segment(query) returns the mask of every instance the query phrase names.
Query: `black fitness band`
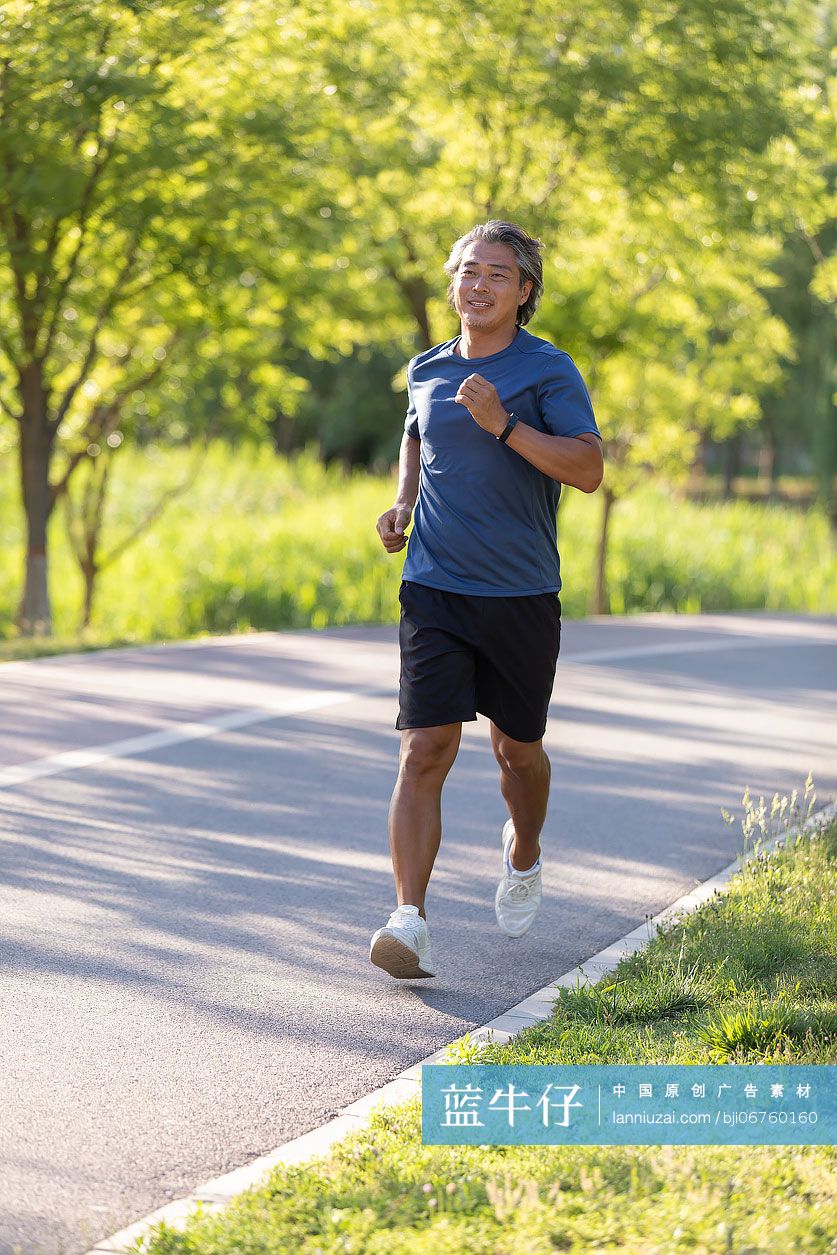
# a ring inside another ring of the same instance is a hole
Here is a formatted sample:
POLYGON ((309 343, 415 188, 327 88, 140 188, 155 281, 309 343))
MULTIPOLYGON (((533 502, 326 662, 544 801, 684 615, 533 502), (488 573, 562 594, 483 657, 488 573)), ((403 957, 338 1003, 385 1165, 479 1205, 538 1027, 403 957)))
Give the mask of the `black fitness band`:
POLYGON ((502 433, 497 438, 500 442, 505 443, 514 429, 518 422, 518 420, 512 413, 506 426, 502 433))

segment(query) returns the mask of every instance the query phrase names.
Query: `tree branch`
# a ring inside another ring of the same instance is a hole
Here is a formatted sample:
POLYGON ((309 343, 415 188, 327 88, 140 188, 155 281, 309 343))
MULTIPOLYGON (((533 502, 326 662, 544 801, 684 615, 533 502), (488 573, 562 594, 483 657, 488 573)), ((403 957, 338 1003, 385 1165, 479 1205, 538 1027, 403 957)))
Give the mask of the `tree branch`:
MULTIPOLYGON (((8 204, 0 201, 0 220, 13 279, 16 298, 16 309, 24 352, 28 347, 28 329, 31 325, 29 305, 26 289, 25 278, 19 264, 19 249, 20 243, 17 217, 8 204)), ((23 360, 10 353, 9 355, 19 372, 22 368, 23 360)), ((5 165, 7 175, 11 176, 13 167, 7 158, 5 165)))
MULTIPOLYGON (((119 133, 118 125, 106 145, 102 146, 102 112, 100 107, 92 123, 80 123, 73 138, 73 148, 77 154, 85 137, 95 129, 97 142, 97 152, 80 198, 77 223, 79 236, 63 280, 59 284, 53 304, 53 311, 40 357, 41 363, 45 362, 50 352, 57 325, 62 303, 75 275, 82 250, 86 241, 86 227, 95 188, 103 171, 112 157, 119 133)), ((47 245, 46 256, 51 260, 57 247, 60 225, 69 215, 56 215, 47 245)), ((112 26, 104 26, 96 51, 96 56, 102 56, 106 50, 112 30, 112 26)), ((39 280, 37 298, 42 296, 42 286, 39 280)))
POLYGON ((660 284, 665 279, 667 271, 665 267, 657 267, 651 271, 645 282, 632 293, 629 298, 629 304, 632 306, 642 297, 647 294, 660 284))
POLYGON ((809 249, 814 259, 819 264, 826 260, 816 236, 812 236, 801 224, 798 228, 798 232, 800 236, 809 249))
MULTIPOLYGON (((30 245, 28 225, 19 209, 7 200, 0 200, 0 226, 2 226, 17 298, 17 311, 24 354, 32 357, 37 331, 36 312, 26 291, 26 277, 20 263, 20 253, 28 250, 30 245)), ((8 85, 11 60, 8 56, 3 62, 0 77, 0 127, 5 125, 8 112, 8 85)), ((8 148, 4 153, 4 167, 7 178, 10 184, 16 168, 8 148)), ((10 355, 18 370, 22 368, 23 362, 10 355)))
POLYGON ((151 274, 148 278, 138 281, 131 287, 124 289, 117 300, 116 304, 121 304, 124 302, 132 302, 139 296, 153 288, 157 284, 163 280, 171 276, 171 271, 159 271, 151 274))
POLYGON ((573 145, 569 149, 570 159, 569 166, 564 168, 559 164, 558 157, 556 158, 552 175, 549 177, 542 193, 532 201, 533 206, 539 208, 546 205, 562 180, 566 180, 575 170, 580 158, 577 146, 573 145))
MULTIPOLYGON (((95 190, 102 174, 114 153, 119 132, 117 128, 111 138, 96 157, 83 190, 78 209, 77 226, 79 233, 76 244, 68 263, 66 272, 58 285, 52 305, 52 313, 43 343, 38 354, 43 363, 50 353, 57 328, 62 304, 75 276, 83 249, 87 241, 87 226, 95 190)), ((69 215, 64 215, 55 218, 48 246, 48 256, 54 256, 60 224, 69 215)), ((41 297, 44 291, 40 280, 37 295, 41 297)))
POLYGON ((100 334, 107 320, 122 297, 120 291, 135 262, 142 230, 141 226, 136 229, 123 264, 108 296, 97 314, 84 359, 74 381, 67 388, 57 410, 56 417, 50 421, 54 429, 58 428, 66 415, 79 389, 88 378, 98 355, 98 342, 100 334))
POLYGON ((156 520, 170 503, 185 492, 192 486, 205 459, 207 450, 205 445, 200 445, 188 473, 182 482, 163 492, 151 508, 128 534, 103 558, 98 563, 98 569, 101 570, 115 562, 156 520))
POLYGON ((155 363, 152 369, 128 382, 115 395, 107 405, 95 407, 82 436, 85 445, 69 456, 68 464, 61 478, 49 487, 50 509, 66 490, 70 479, 79 464, 87 455, 87 449, 91 443, 106 440, 119 424, 122 408, 127 397, 134 391, 148 385, 161 373, 170 351, 179 338, 179 332, 173 332, 165 346, 166 356, 155 363))

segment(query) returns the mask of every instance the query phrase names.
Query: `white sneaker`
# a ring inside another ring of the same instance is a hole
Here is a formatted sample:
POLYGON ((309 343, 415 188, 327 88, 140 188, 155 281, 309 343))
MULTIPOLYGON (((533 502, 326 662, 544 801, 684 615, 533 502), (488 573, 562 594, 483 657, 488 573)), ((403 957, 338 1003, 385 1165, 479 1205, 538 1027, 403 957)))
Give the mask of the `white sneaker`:
POLYGON ((435 973, 432 959, 429 933, 426 922, 420 915, 417 906, 405 905, 397 908, 390 916, 385 926, 375 932, 371 940, 370 951, 371 962, 396 978, 403 979, 434 977, 435 973))
POLYGON ((509 874, 509 852, 515 836, 513 825, 510 818, 504 826, 502 833, 503 851, 503 868, 502 877, 495 896, 495 911, 498 925, 506 935, 517 938, 523 935, 531 928, 541 903, 542 891, 541 858, 538 862, 537 870, 527 875, 509 874))

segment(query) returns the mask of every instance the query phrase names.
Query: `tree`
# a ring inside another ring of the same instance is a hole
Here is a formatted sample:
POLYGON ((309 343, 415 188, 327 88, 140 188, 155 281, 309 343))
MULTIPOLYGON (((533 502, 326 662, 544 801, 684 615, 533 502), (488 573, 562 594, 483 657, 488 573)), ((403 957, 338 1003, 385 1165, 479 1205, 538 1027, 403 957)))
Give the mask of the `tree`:
POLYGON ((49 631, 51 619, 47 582, 47 525, 54 505, 92 441, 107 440, 129 395, 153 383, 175 345, 176 335, 160 318, 147 323, 136 318, 136 303, 170 267, 178 232, 161 228, 169 211, 162 185, 178 166, 199 160, 208 144, 195 136, 196 109, 176 99, 165 80, 179 60, 206 46, 218 24, 209 7, 193 6, 187 16, 175 5, 159 5, 145 13, 142 47, 138 39, 138 20, 130 7, 96 2, 79 10, 57 0, 41 6, 22 1, 5 7, 0 55, 0 242, 4 249, 0 279, 2 349, 11 369, 12 387, 3 387, 2 405, 19 428, 20 478, 28 532, 25 582, 19 617, 22 632, 49 631), (50 478, 57 443, 72 443, 60 477, 50 478))
POLYGON ((786 323, 792 335, 791 345, 783 358, 781 378, 760 396, 762 415, 759 431, 769 450, 769 473, 773 487, 785 457, 792 451, 806 450, 817 481, 817 497, 833 519, 837 521, 833 487, 837 468, 837 422, 835 418, 835 394, 837 390, 837 325, 834 318, 837 307, 837 282, 828 280, 828 262, 837 242, 837 229, 833 221, 824 223, 815 236, 797 228, 788 233, 782 243, 782 250, 773 267, 777 284, 766 292, 772 311, 786 323))
POLYGON ((254 303, 247 263, 255 247, 280 244, 282 221, 255 175, 271 150, 287 163, 293 155, 285 124, 286 95, 250 111, 232 96, 224 59, 240 50, 240 63, 247 63, 249 24, 235 5, 152 0, 142 6, 97 0, 80 8, 59 0, 20 0, 5 7, 0 37, 0 405, 19 430, 20 479, 27 524, 27 554, 18 626, 22 632, 49 631, 51 619, 47 579, 47 526, 54 507, 93 445, 102 447, 130 411, 141 411, 159 384, 171 385, 179 369, 190 372, 196 387, 205 386, 211 374, 210 349, 227 327, 246 346, 263 338, 250 322, 254 303))
POLYGON ((577 358, 593 395, 607 451, 606 478, 601 490, 602 512, 591 612, 606 613, 610 607, 606 577, 609 530, 617 501, 652 476, 682 480, 691 465, 699 439, 706 434, 722 436, 759 418, 758 392, 781 376, 781 356, 791 341, 785 325, 772 315, 760 287, 772 280, 768 264, 779 244, 768 237, 718 231, 716 211, 695 193, 638 215, 629 197, 617 187, 592 189, 585 230, 565 239, 561 258, 553 265, 539 326, 577 358))
POLYGON ((130 526, 105 554, 102 550, 102 539, 110 478, 116 453, 122 442, 121 433, 112 433, 107 439, 105 448, 93 445, 74 480, 78 493, 68 487, 63 494, 68 536, 82 576, 84 591, 79 627, 82 632, 90 626, 99 576, 105 569, 115 564, 123 555, 160 517, 168 505, 192 486, 199 471, 205 450, 199 443, 196 447, 196 455, 188 472, 180 481, 159 490, 152 504, 140 518, 133 519, 130 526))
MULTIPOLYGON (((734 375, 746 353, 738 332, 759 334, 764 305, 750 287, 776 249, 770 234, 801 211, 813 214, 821 192, 810 153, 796 143, 808 120, 803 105, 820 34, 818 6, 804 0, 755 6, 750 0, 680 6, 592 4, 568 16, 541 0, 511 7, 497 2, 399 5, 384 1, 355 9, 313 4, 283 27, 286 48, 306 65, 305 81, 322 85, 335 109, 323 142, 331 156, 329 220, 354 275, 354 258, 365 260, 378 302, 386 277, 412 325, 418 350, 454 332, 438 264, 456 235, 489 215, 514 218, 564 253, 595 252, 600 269, 572 270, 582 287, 574 293, 560 281, 567 319, 543 312, 534 324, 596 368, 611 349, 629 341, 635 354, 669 345, 672 324, 693 373, 702 368, 697 355, 709 351, 715 364, 703 361, 702 416, 671 408, 677 390, 669 390, 665 442, 655 441, 660 470, 673 464, 663 447, 678 447, 677 470, 693 451, 695 432, 755 418, 752 390, 760 376, 775 378, 767 359, 788 344, 776 322, 758 348, 762 365, 715 389, 711 376, 734 375), (699 327, 694 345, 684 343, 695 309, 724 320, 724 297, 702 292, 704 243, 696 244, 680 219, 693 212, 714 253, 727 255, 735 279, 727 298, 737 306, 736 284, 757 313, 752 323, 709 335, 699 327), (661 242, 648 241, 648 266, 617 265, 626 235, 601 233, 611 205, 622 220, 630 205, 628 244, 648 219, 661 242), (694 295, 691 313, 671 278, 681 263, 694 295), (616 326, 606 310, 616 284, 618 314, 628 325, 616 326), (654 304, 653 289, 662 282, 661 302, 674 298, 675 311, 654 304), (595 321, 588 322, 587 296, 595 297, 595 321), (633 301, 641 302, 643 314, 633 318, 633 301)), ((643 440, 629 423, 616 432, 610 423, 610 451, 619 463, 621 448, 643 440)), ((614 473, 603 490, 606 503, 617 478, 614 473)))
MULTIPOLYGON (((823 189, 811 148, 804 96, 822 43, 822 10, 811 0, 700 0, 689 6, 635 0, 617 7, 597 0, 568 15, 542 0, 510 6, 497 0, 416 0, 407 9, 395 0, 195 2, 93 0, 80 8, 62 0, 5 0, 0 33, 0 408, 17 425, 28 540, 20 630, 48 629, 47 527, 51 512, 94 446, 104 448, 109 434, 166 425, 178 436, 212 421, 262 431, 280 414, 283 434, 310 430, 311 358, 357 371, 361 350, 377 363, 443 338, 451 322, 438 265, 454 237, 488 215, 513 217, 563 251, 562 269, 553 278, 575 323, 546 305, 538 324, 591 370, 617 464, 607 483, 615 489, 620 457, 682 462, 696 433, 732 415, 750 421, 754 388, 771 384, 772 359, 787 348, 778 325, 749 293, 774 251, 773 233, 801 209, 817 235, 823 189), (651 395, 658 418, 653 442, 636 417, 651 395), (635 363, 650 345, 658 358, 643 376, 635 363), (750 355, 737 332, 766 332, 750 355), (706 271, 700 233, 718 254, 706 271), (620 255, 627 247, 647 254, 647 265, 620 255), (733 311, 742 304, 754 312, 749 324, 733 311)), ((376 448, 371 426, 352 457, 376 448)))
MULTIPOLYGON (((414 323, 419 348, 438 338, 445 308, 426 281, 455 235, 488 216, 513 217, 534 232, 558 237, 571 223, 579 192, 599 170, 638 200, 701 192, 733 229, 751 229, 758 210, 751 198, 753 170, 776 138, 792 132, 798 111, 793 89, 805 80, 816 6, 807 1, 705 0, 687 7, 636 2, 620 6, 593 2, 568 17, 543 0, 510 7, 499 0, 450 0, 442 11, 428 0, 405 8, 391 0, 356 8, 314 4, 284 26, 285 44, 306 67, 306 81, 323 82, 336 108, 325 142, 332 157, 333 220, 395 286, 414 323)), ((786 174, 776 192, 787 201, 796 193, 786 174)))

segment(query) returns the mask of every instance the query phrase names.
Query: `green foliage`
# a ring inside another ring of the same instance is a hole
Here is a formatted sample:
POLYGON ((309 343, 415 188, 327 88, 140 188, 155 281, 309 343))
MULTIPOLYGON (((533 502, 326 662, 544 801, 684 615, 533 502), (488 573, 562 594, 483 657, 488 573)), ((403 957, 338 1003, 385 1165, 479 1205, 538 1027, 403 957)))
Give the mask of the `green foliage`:
POLYGON ((562 1004, 568 1014, 581 1022, 599 1025, 635 1025, 652 1024, 662 1020, 674 1020, 686 1013, 701 1010, 709 1002, 709 985, 698 965, 683 971, 682 962, 673 963, 662 963, 649 972, 647 978, 639 982, 614 980, 570 990, 562 994, 562 1004))
POLYGON ((678 1252, 756 1252, 760 1255, 786 1255, 790 1250, 825 1255, 831 1250, 831 1181, 836 1156, 827 1148, 751 1147, 742 1166, 740 1148, 695 1147, 641 1148, 517 1148, 506 1154, 502 1149, 420 1147, 417 1111, 376 1117, 372 1133, 348 1139, 330 1162, 317 1169, 276 1171, 269 1186, 235 1202, 223 1217, 192 1224, 184 1235, 167 1228, 146 1250, 149 1255, 259 1255, 266 1253, 397 1255, 551 1255, 555 1250, 584 1255, 596 1250, 618 1250, 629 1255, 673 1255, 678 1252))
POLYGON ((613 537, 608 568, 611 613, 629 613, 642 607, 650 611, 716 612, 736 609, 803 610, 814 613, 826 613, 837 608, 833 584, 837 552, 825 513, 816 510, 806 514, 783 508, 758 507, 742 502, 699 505, 675 497, 659 488, 649 488, 621 505, 613 517, 613 537))
MULTIPOLYGON (((206 64, 223 28, 223 9, 199 2, 189 7, 159 2, 138 11, 97 0, 76 11, 54 0, 41 5, 15 0, 0 27, 4 60, 0 99, 0 158, 4 172, 0 209, 0 305, 5 357, 13 368, 0 386, 5 408, 34 424, 31 398, 21 380, 44 381, 47 416, 56 423, 60 446, 72 453, 98 410, 119 400, 130 416, 149 413, 143 389, 151 383, 170 399, 182 387, 185 364, 174 350, 192 341, 190 372, 193 387, 201 385, 199 338, 206 335, 212 304, 199 293, 242 270, 234 224, 221 213, 222 197, 238 190, 225 144, 229 137, 218 101, 217 79, 206 64)), ((226 314, 228 325, 236 320, 232 303, 226 314)), ((247 210, 236 197, 236 213, 247 210)))
POLYGON ((51 370, 57 377, 82 361, 98 314, 105 315, 91 378, 106 400, 128 359, 148 357, 174 327, 182 347, 137 412, 162 419, 174 395, 189 393, 195 412, 230 422, 269 418, 271 405, 292 413, 301 378, 276 367, 287 346, 325 356, 373 342, 379 349, 442 337, 447 327, 440 264, 453 236, 477 219, 502 212, 557 243, 551 280, 584 317, 570 323, 569 338, 597 360, 603 349, 626 352, 644 328, 664 355, 673 324, 692 361, 708 349, 704 333, 715 317, 736 319, 754 354, 764 358, 755 283, 772 225, 799 221, 815 231, 823 215, 818 143, 826 135, 823 105, 816 97, 823 20, 807 0, 731 0, 691 6, 688 18, 662 18, 655 5, 590 5, 566 21, 544 0, 516 12, 495 3, 403 6, 388 0, 363 5, 251 3, 183 7, 162 1, 138 10, 97 0, 74 14, 59 0, 14 0, 0 29, 6 68, 3 96, 4 213, 19 213, 17 234, 6 216, 9 269, 0 268, 6 347, 13 362, 26 358, 13 269, 31 286, 50 280, 29 312, 59 317, 51 370), (754 304, 752 322, 733 291, 719 304, 726 268, 754 304), (604 264, 580 273, 577 259, 589 245, 588 257, 604 264))
POLYGON ((696 1029, 697 1038, 709 1047, 713 1063, 737 1062, 757 1056, 765 1061, 777 1053, 781 1057, 801 1046, 812 1045, 816 1041, 827 1047, 837 1044, 837 1009, 819 1008, 811 1010, 800 1010, 784 1002, 767 1005, 755 998, 750 1004, 730 1012, 719 1011, 696 1029))
MULTIPOLYGON (((396 0, 179 4, 166 0, 137 5, 94 0, 79 9, 61 0, 6 0, 0 16, 0 411, 26 435, 27 506, 32 554, 22 618, 33 632, 51 621, 41 552, 49 510, 80 459, 97 455, 110 435, 181 441, 197 431, 274 435, 285 453, 315 439, 326 454, 352 463, 386 458, 392 447, 387 379, 413 350, 453 333, 440 265, 454 237, 488 215, 514 217, 546 241, 548 298, 533 328, 574 352, 588 379, 610 452, 606 490, 622 497, 654 471, 682 477, 701 433, 723 434, 758 419, 764 391, 777 389, 794 345, 763 293, 777 277, 770 267, 790 233, 822 241, 834 190, 822 167, 829 134, 824 51, 833 19, 813 0, 706 0, 670 13, 645 0, 624 7, 595 0, 567 17, 546 0, 520 6, 465 0, 404 6, 396 0)), ((832 299, 831 266, 823 259, 810 279, 821 303, 832 299)), ((828 407, 823 384, 817 395, 818 414, 828 407)))
POLYGON ((787 327, 772 314, 760 287, 775 280, 767 265, 779 247, 770 237, 719 229, 715 217, 698 194, 684 192, 641 209, 613 183, 600 178, 583 189, 584 230, 569 231, 548 271, 547 294, 536 320, 543 334, 575 355, 590 389, 605 442, 607 465, 605 485, 618 499, 653 475, 682 478, 692 463, 700 434, 725 435, 759 418, 759 392, 781 379, 780 355, 791 351, 787 327))
POLYGON ((445 1051, 444 1062, 448 1064, 474 1064, 479 1062, 486 1047, 484 1042, 471 1036, 470 1032, 466 1032, 463 1036, 450 1043, 445 1051))
MULTIPOLYGON (((287 460, 251 444, 234 450, 218 442, 210 447, 197 479, 115 563, 103 571, 90 634, 71 645, 178 638, 201 633, 396 622, 401 561, 385 555, 373 525, 393 497, 392 479, 324 467, 311 452, 287 460)), ((699 506, 648 488, 627 499, 615 516, 611 566, 611 607, 615 612, 724 610, 755 608, 825 612, 837 610, 837 554, 824 516, 742 503, 699 506)), ((120 448, 114 456, 113 487, 104 528, 107 548, 117 547, 165 491, 176 489, 188 476, 193 457, 189 450, 120 448)), ((569 490, 559 521, 563 576, 562 605, 569 618, 584 615, 591 581, 597 501, 569 490)), ((8 456, 0 462, 0 638, 13 636, 14 600, 21 562, 22 522, 13 467, 8 456)), ((58 635, 66 641, 77 630, 82 584, 63 531, 63 518, 53 520, 55 622, 58 635)))
POLYGON ((293 420, 289 443, 293 446, 318 443, 321 456, 328 460, 339 458, 347 463, 387 467, 397 460, 402 431, 398 418, 407 408, 406 386, 396 390, 393 381, 402 373, 405 364, 403 353, 361 345, 353 354, 324 362, 300 353, 293 358, 294 368, 307 377, 308 389, 301 398, 293 420))

